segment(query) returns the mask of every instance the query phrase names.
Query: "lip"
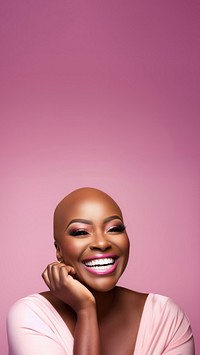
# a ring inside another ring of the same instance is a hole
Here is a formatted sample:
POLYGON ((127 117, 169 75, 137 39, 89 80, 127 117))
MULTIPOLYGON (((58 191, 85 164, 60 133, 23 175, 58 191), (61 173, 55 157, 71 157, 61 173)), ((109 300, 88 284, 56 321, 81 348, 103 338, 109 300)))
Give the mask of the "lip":
POLYGON ((113 254, 98 254, 83 260, 82 262, 85 269, 89 272, 96 275, 106 275, 110 274, 114 272, 117 266, 118 262, 118 256, 113 254), (110 258, 114 259, 114 263, 110 265, 105 266, 105 269, 96 269, 93 267, 85 265, 85 262, 100 259, 108 259, 106 258, 110 258))

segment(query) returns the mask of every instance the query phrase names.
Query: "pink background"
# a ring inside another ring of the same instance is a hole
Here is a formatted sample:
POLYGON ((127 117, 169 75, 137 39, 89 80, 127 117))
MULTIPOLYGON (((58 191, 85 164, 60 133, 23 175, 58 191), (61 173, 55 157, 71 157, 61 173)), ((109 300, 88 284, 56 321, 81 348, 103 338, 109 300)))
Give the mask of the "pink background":
POLYGON ((120 281, 122 285, 142 291, 160 293, 170 296, 183 308, 190 318, 196 338, 197 355, 200 353, 200 340, 198 336, 200 312, 199 299, 200 283, 199 275, 200 187, 199 90, 200 58, 199 25, 200 3, 194 0, 141 1, 97 0, 88 1, 50 0, 8 0, 1 3, 1 57, 0 151, 1 157, 1 265, 1 331, 2 336, 1 353, 7 354, 5 326, 5 317, 9 307, 17 298, 46 289, 40 276, 47 263, 54 261, 54 250, 52 236, 52 215, 55 206, 63 196, 79 186, 91 186, 101 188, 115 198, 122 208, 132 245, 130 261, 126 272, 120 281))

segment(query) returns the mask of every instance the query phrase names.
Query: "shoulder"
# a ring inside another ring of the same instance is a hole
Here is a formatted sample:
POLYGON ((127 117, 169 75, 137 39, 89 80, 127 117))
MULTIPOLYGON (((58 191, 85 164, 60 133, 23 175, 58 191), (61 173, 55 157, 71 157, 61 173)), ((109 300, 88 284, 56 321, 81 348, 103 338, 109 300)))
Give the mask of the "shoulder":
POLYGON ((10 308, 7 317, 7 325, 9 329, 15 327, 13 328, 20 327, 27 327, 31 326, 32 327, 37 325, 38 328, 45 326, 43 325, 49 326, 50 320, 49 316, 51 313, 51 319, 57 318, 56 312, 53 307, 44 297, 39 294, 33 294, 28 296, 27 296, 16 301, 10 308))
POLYGON ((180 306, 169 297, 163 295, 150 293, 148 296, 146 303, 147 309, 150 314, 154 315, 155 319, 157 316, 160 320, 161 315, 165 320, 167 319, 176 322, 181 322, 184 318, 188 321, 187 317, 183 311, 180 306))
POLYGON ((143 321, 147 322, 151 328, 152 334, 155 332, 158 334, 160 333, 160 337, 165 336, 166 343, 170 343, 173 339, 173 344, 187 343, 188 341, 192 339, 192 332, 189 319, 185 313, 178 304, 170 298, 162 295, 150 293, 147 299, 144 310, 143 315, 143 321))
POLYGON ((152 319, 152 322, 165 322, 165 324, 170 324, 170 328, 171 327, 173 323, 175 327, 176 326, 181 323, 189 323, 189 321, 186 315, 179 305, 170 298, 166 296, 163 295, 150 293, 147 298, 144 310, 144 316, 146 316, 152 319))
POLYGON ((45 299, 39 294, 31 294, 15 301, 10 308, 9 311, 8 315, 15 313, 24 309, 31 309, 33 310, 38 307, 45 302, 45 299))
POLYGON ((186 337, 190 338, 192 333, 191 330, 190 322, 187 316, 180 306, 169 297, 163 295, 152 293, 146 294, 133 291, 126 289, 120 288, 126 303, 129 304, 130 311, 131 313, 131 309, 138 309, 142 311, 141 320, 141 328, 148 326, 148 332, 150 329, 153 334, 154 330, 156 332, 160 329, 161 332, 165 331, 169 336, 173 336, 176 333, 180 334, 184 333, 186 337))
POLYGON ((8 315, 8 319, 18 317, 18 315, 24 315, 24 311, 29 310, 31 310, 37 302, 38 296, 38 294, 34 294, 22 298, 16 301, 12 305, 9 310, 8 315))
POLYGON ((7 316, 7 329, 10 334, 14 333, 23 329, 31 330, 35 332, 48 335, 53 334, 57 334, 59 329, 60 334, 68 332, 69 334, 69 330, 60 315, 51 303, 44 297, 40 294, 33 294, 26 297, 20 299, 13 304, 10 309, 7 316))
POLYGON ((170 298, 162 295, 150 293, 147 298, 144 306, 138 337, 136 354, 147 353, 148 346, 153 346, 153 353, 158 354, 166 354, 170 353, 175 354, 179 353, 182 354, 194 354, 194 347, 192 331, 191 329, 189 320, 181 308, 170 298))
POLYGON ((34 294, 20 299, 13 304, 10 309, 7 316, 7 334, 10 353, 15 354, 37 354, 41 353, 62 354, 72 354, 73 344, 73 338, 68 328, 58 313, 50 302, 40 294, 34 294))

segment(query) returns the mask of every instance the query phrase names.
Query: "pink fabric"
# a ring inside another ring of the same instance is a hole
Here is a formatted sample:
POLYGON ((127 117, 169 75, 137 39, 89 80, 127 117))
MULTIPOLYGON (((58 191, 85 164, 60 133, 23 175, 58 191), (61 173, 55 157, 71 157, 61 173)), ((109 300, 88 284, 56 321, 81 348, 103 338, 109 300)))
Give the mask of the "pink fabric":
POLYGON ((164 296, 153 294, 149 294, 145 304, 138 334, 134 355, 161 355, 159 354, 168 355, 194 355, 195 353, 192 333, 189 321, 186 316, 178 306, 170 299, 164 296))
MULTIPOLYGON (((58 313, 50 303, 42 296, 38 294, 34 294, 17 301, 12 307, 8 315, 7 321, 8 337, 10 355, 36 355, 40 354, 57 355, 73 355, 73 337, 66 325, 58 313)), ((191 328, 188 319, 176 304, 167 297, 155 294, 149 294, 144 307, 137 339, 134 355, 194 355, 194 346, 191 328)))

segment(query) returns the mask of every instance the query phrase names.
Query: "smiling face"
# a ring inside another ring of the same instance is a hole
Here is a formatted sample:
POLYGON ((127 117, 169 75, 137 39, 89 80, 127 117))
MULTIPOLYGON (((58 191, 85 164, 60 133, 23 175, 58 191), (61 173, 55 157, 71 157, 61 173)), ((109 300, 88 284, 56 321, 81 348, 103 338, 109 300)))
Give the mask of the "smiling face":
POLYGON ((97 291, 108 291, 114 287, 125 268, 128 260, 129 250, 129 241, 124 226, 122 214, 117 204, 106 194, 98 190, 90 188, 83 188, 74 191, 64 199, 61 202, 57 207, 54 216, 54 234, 58 259, 63 259, 65 264, 70 265, 76 270, 76 278, 88 287, 97 291))

